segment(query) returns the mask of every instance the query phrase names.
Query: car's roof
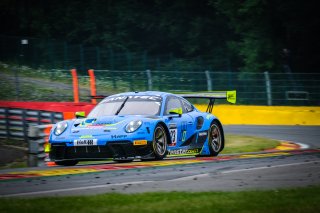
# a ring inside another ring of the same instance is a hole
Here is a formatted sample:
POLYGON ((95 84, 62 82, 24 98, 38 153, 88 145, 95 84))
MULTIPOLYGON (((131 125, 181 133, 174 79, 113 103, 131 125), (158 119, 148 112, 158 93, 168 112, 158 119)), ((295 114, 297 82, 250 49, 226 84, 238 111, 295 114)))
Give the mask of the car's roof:
POLYGON ((121 93, 110 96, 108 97, 117 96, 159 96, 164 97, 168 95, 172 95, 171 93, 156 91, 138 91, 134 92, 129 92, 121 93))

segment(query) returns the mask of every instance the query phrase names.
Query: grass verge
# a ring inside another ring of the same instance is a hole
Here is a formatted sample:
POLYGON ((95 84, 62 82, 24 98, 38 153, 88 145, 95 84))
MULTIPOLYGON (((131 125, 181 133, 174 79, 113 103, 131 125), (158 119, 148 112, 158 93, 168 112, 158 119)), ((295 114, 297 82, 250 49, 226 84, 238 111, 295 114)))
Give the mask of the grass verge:
POLYGON ((57 197, 45 198, 17 199, 0 199, 0 212, 55 212, 59 211, 60 213, 67 212, 87 213, 92 212, 107 212, 111 213, 130 212, 140 212, 138 213, 150 212, 154 213, 159 212, 181 212, 185 213, 204 212, 217 212, 221 213, 234 212, 266 212, 270 213, 275 212, 291 212, 318 212, 320 208, 320 186, 292 189, 286 189, 267 191, 253 191, 231 192, 201 192, 193 193, 177 192, 130 194, 106 194, 90 196, 57 197))
POLYGON ((266 150, 274 148, 279 145, 281 143, 277 140, 260 137, 251 136, 247 136, 231 134, 227 134, 225 137, 226 142, 224 150, 220 153, 223 154, 243 153, 246 152, 257 152, 266 150))

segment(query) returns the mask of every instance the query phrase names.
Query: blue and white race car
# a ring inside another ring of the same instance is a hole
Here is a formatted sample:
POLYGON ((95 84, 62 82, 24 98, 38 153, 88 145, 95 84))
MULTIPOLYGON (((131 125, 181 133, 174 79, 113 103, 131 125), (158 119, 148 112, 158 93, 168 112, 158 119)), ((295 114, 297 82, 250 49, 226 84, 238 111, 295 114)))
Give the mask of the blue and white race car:
POLYGON ((213 105, 215 99, 225 99, 234 104, 236 100, 236 92, 232 91, 194 94, 185 94, 177 95, 169 93, 152 91, 146 92, 130 92, 113 95, 105 98, 91 111, 86 118, 83 112, 76 112, 77 119, 61 121, 53 126, 49 139, 50 147, 50 159, 54 161, 59 165, 74 165, 83 160, 92 160, 112 158, 116 161, 131 161, 135 159, 148 160, 152 159, 160 160, 168 156, 183 156, 187 155, 202 156, 216 156, 223 150, 225 141, 222 125, 218 118, 211 114, 213 105), (186 98, 202 98, 209 99, 207 112, 201 112, 192 105, 186 98))

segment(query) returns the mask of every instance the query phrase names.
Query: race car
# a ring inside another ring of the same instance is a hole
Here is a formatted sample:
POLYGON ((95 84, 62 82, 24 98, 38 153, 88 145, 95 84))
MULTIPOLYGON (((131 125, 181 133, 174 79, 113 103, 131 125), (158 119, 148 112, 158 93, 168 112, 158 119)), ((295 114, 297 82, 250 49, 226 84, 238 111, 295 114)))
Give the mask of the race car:
POLYGON ((223 127, 217 117, 211 114, 215 99, 225 99, 229 102, 236 103, 236 91, 214 92, 182 94, 173 94, 164 92, 150 91, 145 92, 132 92, 122 93, 106 97, 86 116, 83 112, 76 112, 76 119, 62 121, 54 125, 49 136, 50 149, 49 156, 56 164, 68 166, 75 165, 80 161, 94 160, 112 158, 116 161, 123 162, 131 161, 135 159, 148 160, 161 160, 166 157, 191 155, 198 156, 216 156, 223 150, 225 143, 223 127), (208 99, 209 103, 207 108, 207 112, 201 112, 186 99, 195 98, 208 99))

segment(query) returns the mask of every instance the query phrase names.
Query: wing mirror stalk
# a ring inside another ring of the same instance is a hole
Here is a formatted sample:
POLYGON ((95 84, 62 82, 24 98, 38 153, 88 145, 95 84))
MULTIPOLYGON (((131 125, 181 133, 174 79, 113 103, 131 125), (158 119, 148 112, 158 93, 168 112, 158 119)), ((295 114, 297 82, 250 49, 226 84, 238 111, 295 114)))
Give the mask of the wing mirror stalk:
POLYGON ((169 112, 170 116, 168 117, 172 118, 177 117, 175 118, 183 116, 182 115, 182 108, 174 108, 176 109, 171 109, 169 112))
POLYGON ((86 116, 84 111, 80 111, 82 112, 75 112, 75 117, 78 118, 85 118, 86 116))

